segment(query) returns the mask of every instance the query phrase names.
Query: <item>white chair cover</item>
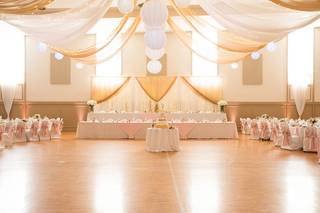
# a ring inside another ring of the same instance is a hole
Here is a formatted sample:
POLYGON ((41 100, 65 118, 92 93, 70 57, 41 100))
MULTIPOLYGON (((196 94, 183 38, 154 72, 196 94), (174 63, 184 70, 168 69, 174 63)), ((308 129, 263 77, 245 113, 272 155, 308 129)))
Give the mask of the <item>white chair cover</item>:
POLYGON ((16 122, 16 125, 14 133, 14 143, 22 142, 26 142, 27 141, 26 136, 26 124, 22 121, 20 120, 16 122))
POLYGON ((261 139, 260 138, 260 132, 257 120, 255 119, 254 118, 251 122, 251 126, 250 139, 257 140, 261 139))
POLYGON ((284 123, 281 127, 282 132, 283 136, 283 141, 282 139, 281 147, 282 149, 293 150, 298 150, 302 148, 299 142, 299 136, 295 134, 292 134, 290 130, 289 125, 286 123, 284 123))
POLYGON ((39 127, 39 121, 37 120, 32 120, 31 126, 28 132, 27 133, 27 140, 33 142, 39 141, 39 133, 38 135, 39 127))
POLYGON ((268 122, 266 121, 268 120, 262 120, 260 123, 260 138, 264 140, 269 140, 271 135, 271 133, 268 122))
POLYGON ((61 138, 61 134, 63 126, 63 120, 62 120, 58 118, 57 119, 53 119, 51 120, 52 126, 51 124, 51 129, 50 133, 51 139, 59 139, 61 138))
POLYGON ((319 138, 317 132, 317 128, 313 126, 309 126, 311 127, 306 127, 304 132, 303 145, 303 151, 312 152, 317 152, 317 147, 319 143, 319 138))
POLYGON ((14 125, 13 121, 7 121, 5 124, 5 131, 6 132, 2 133, 2 140, 5 147, 11 147, 13 144, 14 125))
POLYGON ((51 124, 50 120, 46 119, 45 119, 40 122, 39 137, 41 142, 42 141, 50 140, 50 136, 51 124))

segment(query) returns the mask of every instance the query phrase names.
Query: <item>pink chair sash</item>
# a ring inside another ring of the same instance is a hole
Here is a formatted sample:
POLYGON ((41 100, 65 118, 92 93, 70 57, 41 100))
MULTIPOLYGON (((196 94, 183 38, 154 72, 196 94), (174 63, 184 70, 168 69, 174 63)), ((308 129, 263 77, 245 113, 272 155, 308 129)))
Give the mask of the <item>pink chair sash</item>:
POLYGON ((47 122, 43 122, 41 125, 40 131, 40 135, 43 136, 48 136, 49 134, 49 126, 47 122))
POLYGON ((259 128, 257 123, 256 122, 252 122, 251 125, 252 132, 253 136, 259 136, 259 128))
POLYGON ((38 134, 38 123, 32 123, 30 130, 31 134, 32 137, 36 137, 38 134))
POLYGON ((283 145, 285 146, 289 146, 291 141, 291 134, 289 128, 286 126, 285 126, 282 131, 283 137, 284 135, 283 141, 283 145))
POLYGON ((314 127, 310 127, 305 130, 305 139, 310 142, 310 148, 313 150, 317 150, 317 146, 319 142, 319 139, 317 135, 317 129, 314 127))
POLYGON ((25 126, 21 124, 22 125, 17 125, 16 129, 16 133, 19 138, 20 136, 20 138, 24 136, 25 132, 25 126))

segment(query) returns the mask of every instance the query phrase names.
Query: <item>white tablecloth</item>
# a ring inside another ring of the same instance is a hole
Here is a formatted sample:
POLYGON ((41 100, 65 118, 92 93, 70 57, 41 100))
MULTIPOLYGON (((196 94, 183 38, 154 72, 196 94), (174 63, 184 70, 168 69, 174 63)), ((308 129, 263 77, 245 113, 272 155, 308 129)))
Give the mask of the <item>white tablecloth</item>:
MULTIPOLYGON (((95 120, 100 121, 106 121, 110 119, 115 120, 121 120, 125 119, 130 120, 138 119, 145 120, 151 119, 151 120, 155 119, 159 117, 160 113, 148 113, 140 112, 142 113, 136 112, 138 113, 132 112, 115 113, 103 112, 90 112, 87 117, 87 121, 91 121, 95 120)), ((198 122, 200 122, 204 120, 211 121, 211 122, 218 121, 222 122, 227 121, 227 118, 226 113, 217 112, 203 113, 181 113, 176 112, 172 113, 165 113, 166 116, 168 120, 194 120, 198 122)))
POLYGON ((175 128, 173 129, 153 128, 148 128, 146 134, 146 150, 152 152, 173 151, 178 151, 180 150, 179 143, 179 134, 178 129, 175 128))
MULTIPOLYGON (((152 126, 152 123, 117 123, 95 122, 89 122, 83 121, 78 124, 77 132, 76 137, 82 139, 129 139, 144 140, 146 137, 146 130, 152 126)), ((216 123, 212 122, 208 123, 189 123, 172 123, 172 125, 179 129, 180 134, 180 138, 185 139, 218 139, 216 138, 225 139, 238 138, 238 134, 236 124, 233 122, 224 122, 216 123)))

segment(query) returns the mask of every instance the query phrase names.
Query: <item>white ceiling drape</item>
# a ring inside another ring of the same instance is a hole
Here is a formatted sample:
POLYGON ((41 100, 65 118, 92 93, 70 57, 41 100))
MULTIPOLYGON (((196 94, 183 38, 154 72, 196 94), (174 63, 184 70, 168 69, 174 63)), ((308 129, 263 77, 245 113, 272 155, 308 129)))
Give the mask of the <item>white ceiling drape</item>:
POLYGON ((268 42, 280 39, 288 33, 307 25, 318 19, 320 16, 320 12, 305 12, 288 9, 275 4, 268 0, 245 0, 247 1, 239 0, 198 0, 198 2, 203 9, 220 24, 228 30, 249 39, 261 42, 268 42))
POLYGON ((88 0, 83 4, 76 8, 72 8, 61 12, 39 15, 26 15, 0 14, 0 19, 1 19, 23 31, 33 37, 39 40, 47 43, 54 46, 58 47, 81 36, 94 26, 97 21, 102 18, 111 6, 113 0, 88 0))

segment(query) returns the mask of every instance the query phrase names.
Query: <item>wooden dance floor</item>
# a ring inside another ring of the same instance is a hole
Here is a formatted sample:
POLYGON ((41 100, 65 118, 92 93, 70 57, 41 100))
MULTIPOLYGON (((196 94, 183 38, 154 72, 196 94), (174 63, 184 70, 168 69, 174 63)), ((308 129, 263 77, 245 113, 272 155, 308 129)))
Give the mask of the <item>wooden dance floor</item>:
POLYGON ((144 150, 145 146, 144 141, 130 141, 76 140, 74 133, 64 134, 62 141, 21 144, 0 152, 0 213, 85 213, 102 212, 115 213, 119 212, 150 213, 162 213, 195 212, 199 213, 220 212, 236 213, 271 212, 291 213, 298 212, 315 213, 320 211, 320 166, 317 162, 316 154, 280 150, 267 142, 248 141, 245 136, 240 136, 240 140, 183 141, 181 145, 181 151, 176 153, 149 153, 144 150))

